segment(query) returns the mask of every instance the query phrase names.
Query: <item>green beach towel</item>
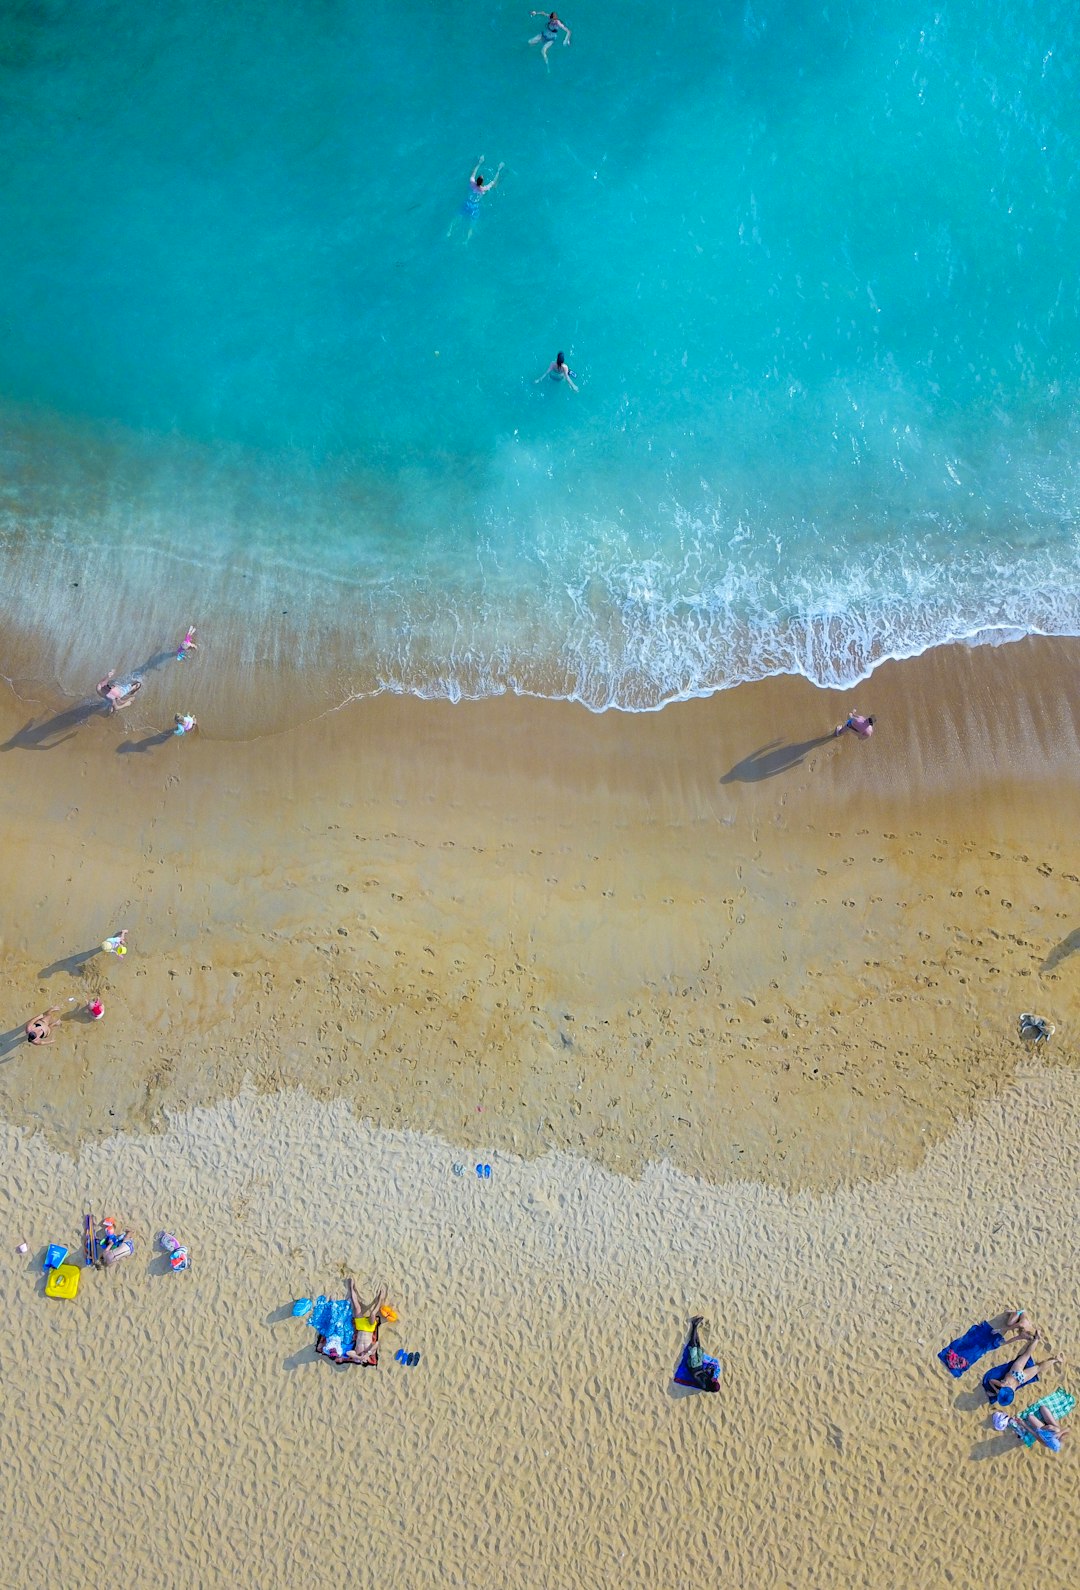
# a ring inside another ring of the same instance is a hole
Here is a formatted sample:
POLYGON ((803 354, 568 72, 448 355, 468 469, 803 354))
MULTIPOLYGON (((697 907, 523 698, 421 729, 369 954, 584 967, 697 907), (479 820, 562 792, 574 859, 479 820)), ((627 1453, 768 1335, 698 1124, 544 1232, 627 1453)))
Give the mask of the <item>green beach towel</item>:
POLYGON ((1044 1408, 1056 1419, 1060 1420, 1075 1407, 1076 1400, 1075 1396, 1063 1388, 1058 1389, 1038 1399, 1025 1408, 1016 1417, 1016 1423, 1021 1426, 1016 1432, 1020 1440, 1028 1447, 1034 1447, 1038 1437, 1023 1425, 1023 1420, 1030 1414, 1044 1408))

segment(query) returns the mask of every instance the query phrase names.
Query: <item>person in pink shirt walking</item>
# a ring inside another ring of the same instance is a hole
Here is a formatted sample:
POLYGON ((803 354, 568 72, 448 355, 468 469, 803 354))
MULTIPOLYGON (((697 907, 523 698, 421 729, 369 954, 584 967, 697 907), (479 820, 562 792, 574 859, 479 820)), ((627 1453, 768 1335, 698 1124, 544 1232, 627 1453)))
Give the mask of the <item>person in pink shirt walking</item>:
POLYGON ((854 709, 849 715, 846 721, 837 725, 834 731, 834 736, 838 737, 847 730, 852 730, 861 738, 870 738, 874 731, 875 720, 874 716, 864 716, 854 709))

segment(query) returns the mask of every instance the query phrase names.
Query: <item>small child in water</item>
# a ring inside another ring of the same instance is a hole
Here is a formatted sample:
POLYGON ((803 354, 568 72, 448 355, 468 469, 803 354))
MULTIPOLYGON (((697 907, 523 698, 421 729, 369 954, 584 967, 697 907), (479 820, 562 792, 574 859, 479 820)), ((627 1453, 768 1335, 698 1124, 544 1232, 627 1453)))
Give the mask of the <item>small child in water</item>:
POLYGON ((190 624, 176 654, 176 660, 184 662, 190 652, 198 649, 195 639, 196 625, 190 624))
POLYGON ((177 736, 183 736, 197 729, 197 719, 191 714, 179 714, 175 715, 175 728, 173 732, 177 736))

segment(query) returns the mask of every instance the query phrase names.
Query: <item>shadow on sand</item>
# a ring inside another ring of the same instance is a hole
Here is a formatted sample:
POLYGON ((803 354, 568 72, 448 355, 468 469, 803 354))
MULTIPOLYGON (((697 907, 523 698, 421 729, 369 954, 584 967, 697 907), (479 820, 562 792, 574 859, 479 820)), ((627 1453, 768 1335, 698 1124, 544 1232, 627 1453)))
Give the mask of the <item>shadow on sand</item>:
POLYGON ((795 743, 785 743, 779 740, 772 741, 734 765, 722 778, 720 782, 726 784, 733 782, 757 782, 791 770, 801 764, 809 753, 831 742, 835 737, 833 732, 807 741, 795 743))
POLYGON ((143 753, 156 747, 166 743, 175 736, 175 730, 171 728, 154 733, 136 741, 123 741, 116 748, 117 754, 143 753))
POLYGON ((53 748, 72 736, 89 717, 106 714, 107 708, 102 701, 82 703, 39 722, 32 718, 27 723, 0 746, 1 751, 24 750, 47 750, 53 748))
POLYGON ((21 1045, 26 1044, 27 1039, 24 1025, 20 1025, 0 1035, 0 1058, 7 1057, 21 1045))
POLYGON ((38 975, 39 979, 46 979, 65 971, 75 976, 89 960, 100 952, 101 948, 100 944, 96 944, 89 948, 57 960, 40 971, 38 975))
POLYGON ((1075 929, 1052 950, 1042 964, 1040 970, 1045 973, 1053 970, 1065 960, 1080 949, 1080 929, 1075 929))

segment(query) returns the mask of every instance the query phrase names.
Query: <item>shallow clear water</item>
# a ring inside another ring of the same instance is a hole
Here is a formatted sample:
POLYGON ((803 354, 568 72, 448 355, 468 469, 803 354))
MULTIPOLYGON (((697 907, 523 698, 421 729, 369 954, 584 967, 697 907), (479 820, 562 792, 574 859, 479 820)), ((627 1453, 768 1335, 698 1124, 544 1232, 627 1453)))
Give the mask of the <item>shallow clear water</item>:
POLYGON ((6 314, 0 354, 0 524, 6 625, 45 628, 68 684, 124 632, 133 649, 194 617, 228 635, 238 662, 334 662, 345 688, 474 694, 513 688, 637 708, 782 669, 846 684, 879 662, 950 638, 1080 630, 1076 391, 1080 372, 1078 14, 1068 3, 751 5, 568 11, 574 42, 541 63, 525 6, 214 4, 43 0, 7 8, 0 22, 0 249, 6 314), (507 166, 470 236, 459 210, 478 155, 507 166), (532 381, 565 348, 581 392, 532 381))

